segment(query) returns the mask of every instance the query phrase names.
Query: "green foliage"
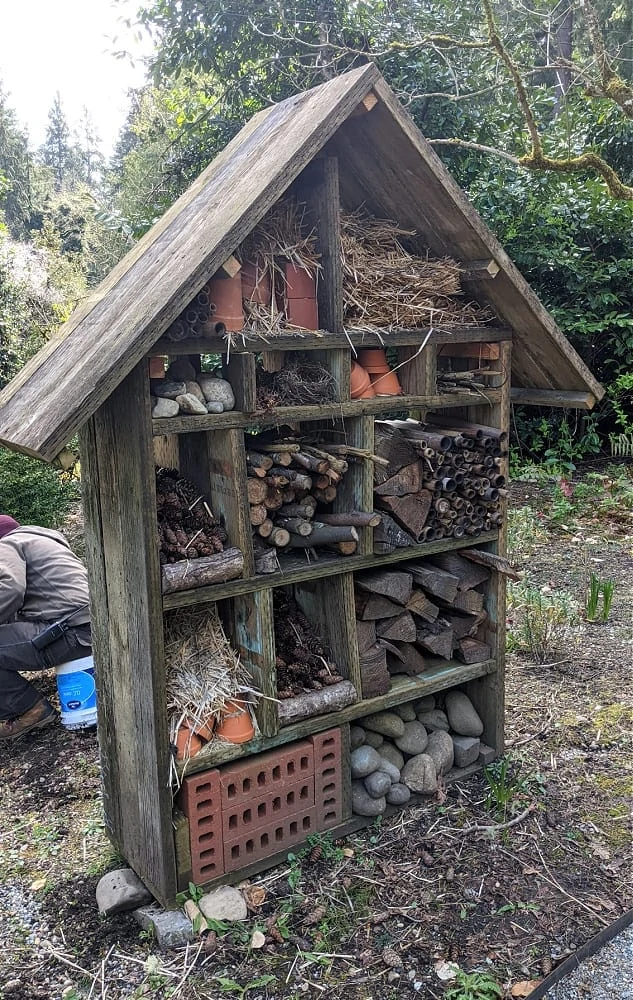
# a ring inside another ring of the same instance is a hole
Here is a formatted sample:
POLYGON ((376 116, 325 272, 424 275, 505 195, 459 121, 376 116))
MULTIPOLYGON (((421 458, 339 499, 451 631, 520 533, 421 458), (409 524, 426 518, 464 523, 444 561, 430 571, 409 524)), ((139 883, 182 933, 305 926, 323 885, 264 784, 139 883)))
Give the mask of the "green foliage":
POLYGON ((502 989, 494 978, 487 972, 475 972, 467 973, 462 970, 458 970, 454 982, 449 985, 444 994, 444 1000, 498 1000, 504 995, 502 989))
POLYGON ((540 774, 523 774, 521 762, 512 760, 509 756, 505 756, 484 768, 484 777, 488 786, 488 790, 486 798, 486 808, 490 810, 499 821, 503 822, 507 820, 509 816, 517 814, 526 807, 527 802, 542 791, 542 778, 540 774))
POLYGON ((78 483, 66 477, 50 466, 26 456, 0 448, 0 510, 13 517, 22 524, 33 524, 53 528, 61 526, 73 503, 79 499, 78 483))
POLYGON ((594 572, 591 572, 586 594, 585 607, 585 613, 588 621, 593 621, 600 620, 605 623, 609 617, 612 605, 615 588, 615 581, 612 579, 604 579, 594 572), (602 600, 602 608, 599 614, 600 597, 602 600))
POLYGON ((507 639, 507 650, 528 653, 536 663, 545 663, 554 655, 562 630, 576 620, 576 609, 570 596, 562 591, 552 592, 547 588, 539 588, 532 585, 527 581, 508 585, 509 629, 507 639))
POLYGON ((511 505, 508 511, 508 536, 507 540, 508 554, 511 559, 520 556, 525 556, 531 553, 537 545, 545 540, 547 535, 535 512, 532 507, 526 505, 519 508, 511 505))
POLYGON ((213 978, 218 984, 222 993, 238 994, 240 998, 244 998, 249 991, 270 985, 271 984, 277 982, 276 977, 270 974, 264 974, 242 984, 228 977, 220 976, 214 976, 213 978))

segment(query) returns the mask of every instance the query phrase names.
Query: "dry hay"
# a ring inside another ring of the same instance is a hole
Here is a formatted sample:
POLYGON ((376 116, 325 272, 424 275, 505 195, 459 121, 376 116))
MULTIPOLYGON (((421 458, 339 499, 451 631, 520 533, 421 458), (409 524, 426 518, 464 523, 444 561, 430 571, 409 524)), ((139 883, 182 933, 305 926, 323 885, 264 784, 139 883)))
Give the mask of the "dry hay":
POLYGON ((257 407, 264 409, 286 405, 316 405, 336 401, 338 394, 338 384, 334 375, 323 366, 313 362, 295 360, 277 372, 271 373, 259 369, 257 373, 257 407))
POLYGON ((459 263, 449 257, 438 259, 416 256, 404 248, 402 240, 415 240, 416 231, 403 229, 394 221, 374 218, 361 210, 341 215, 341 251, 343 275, 344 322, 348 331, 365 331, 374 329, 411 328, 440 325, 479 325, 492 319, 491 311, 473 302, 465 303, 457 300, 462 294, 459 263))
POLYGON ((239 695, 249 694, 256 695, 250 676, 226 636, 215 605, 206 607, 173 610, 165 616, 165 656, 167 671, 167 699, 171 741, 175 743, 178 730, 184 723, 192 730, 202 725, 211 716, 221 715, 227 703, 239 695))

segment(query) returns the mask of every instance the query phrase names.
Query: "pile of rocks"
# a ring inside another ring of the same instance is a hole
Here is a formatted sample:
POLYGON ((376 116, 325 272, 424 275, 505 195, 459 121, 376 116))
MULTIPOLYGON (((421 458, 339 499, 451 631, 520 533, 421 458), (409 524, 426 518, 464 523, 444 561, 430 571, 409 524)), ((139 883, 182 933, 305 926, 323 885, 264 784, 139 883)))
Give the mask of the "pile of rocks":
POLYGON ((364 816, 376 816, 384 812, 388 804, 403 805, 409 800, 411 793, 430 795, 436 791, 441 778, 453 768, 463 768, 481 759, 482 764, 494 759, 495 751, 481 743, 483 724, 469 697, 460 689, 452 689, 443 694, 429 696, 362 718, 351 729, 352 807, 355 813, 364 816))
POLYGON ((179 359, 171 364, 164 378, 151 380, 152 408, 152 417, 157 418, 173 417, 182 414, 205 415, 210 412, 215 414, 235 409, 235 397, 229 381, 210 374, 197 373, 193 365, 186 359, 179 359))

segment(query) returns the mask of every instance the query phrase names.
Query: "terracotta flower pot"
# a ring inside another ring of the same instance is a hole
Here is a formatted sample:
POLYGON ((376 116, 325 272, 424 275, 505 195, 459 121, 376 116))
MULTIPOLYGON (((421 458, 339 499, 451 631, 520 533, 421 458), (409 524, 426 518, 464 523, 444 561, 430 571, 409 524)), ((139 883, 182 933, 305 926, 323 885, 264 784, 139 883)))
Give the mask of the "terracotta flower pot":
POLYGON ((210 299, 210 305, 214 304, 215 308, 212 312, 211 321, 216 324, 223 324, 227 331, 236 332, 243 328, 244 322, 242 303, 242 286, 241 273, 239 272, 233 277, 213 277, 209 282, 207 287, 210 299))
POLYGON ((396 372, 389 371, 385 374, 377 374, 369 376, 373 387, 377 396, 386 395, 398 395, 402 394, 402 388, 397 377, 396 372))
POLYGON ((288 299, 286 303, 286 318, 289 324, 311 330, 319 330, 318 313, 318 309, 316 296, 309 298, 298 298, 288 299))
POLYGON ((370 365, 364 366, 366 371, 371 375, 379 375, 388 373, 391 370, 388 364, 382 365, 370 365))
POLYGON ((356 362, 352 362, 350 380, 350 394, 352 399, 360 398, 361 396, 371 385, 370 377, 363 367, 356 362))
POLYGON ((286 263, 285 268, 285 297, 288 299, 310 299, 316 297, 316 280, 314 275, 310 272, 303 268, 297 268, 294 264, 286 263))
POLYGON ((360 399, 364 399, 375 398, 376 394, 375 390, 373 386, 370 381, 369 386, 356 398, 360 399))
POLYGON ((368 371, 378 366, 383 370, 389 370, 388 363, 386 357, 385 350, 381 348, 369 349, 359 349, 357 360, 368 371))
POLYGON ((247 261, 243 263, 241 271, 241 278, 242 298, 248 302, 256 303, 270 306, 272 294, 270 275, 268 271, 263 272, 255 261, 247 261))
POLYGON ((186 724, 182 724, 179 728, 176 737, 176 760, 181 761, 195 756, 202 748, 203 744, 202 740, 196 733, 192 732, 186 724))
POLYGON ((166 358, 153 356, 149 358, 149 375, 150 379, 164 379, 166 367, 165 364, 166 358))
POLYGON ((216 723, 216 719, 214 715, 210 715, 198 725, 193 728, 193 732, 204 741, 209 741, 213 735, 216 723))
POLYGON ((237 699, 232 702, 227 703, 222 720, 215 730, 215 735, 219 738, 232 743, 239 744, 249 742, 255 734, 253 723, 248 709, 242 700, 237 699))

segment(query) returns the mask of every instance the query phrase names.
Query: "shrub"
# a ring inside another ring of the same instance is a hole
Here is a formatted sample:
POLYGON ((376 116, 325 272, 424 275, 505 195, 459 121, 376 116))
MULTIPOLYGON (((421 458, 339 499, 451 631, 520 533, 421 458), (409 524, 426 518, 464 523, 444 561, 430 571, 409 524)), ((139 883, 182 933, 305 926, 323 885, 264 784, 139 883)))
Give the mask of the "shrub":
POLYGON ((57 527, 62 524, 71 506, 79 497, 78 483, 64 475, 49 465, 15 452, 0 448, 0 512, 10 515, 22 524, 35 524, 47 527, 57 527))

